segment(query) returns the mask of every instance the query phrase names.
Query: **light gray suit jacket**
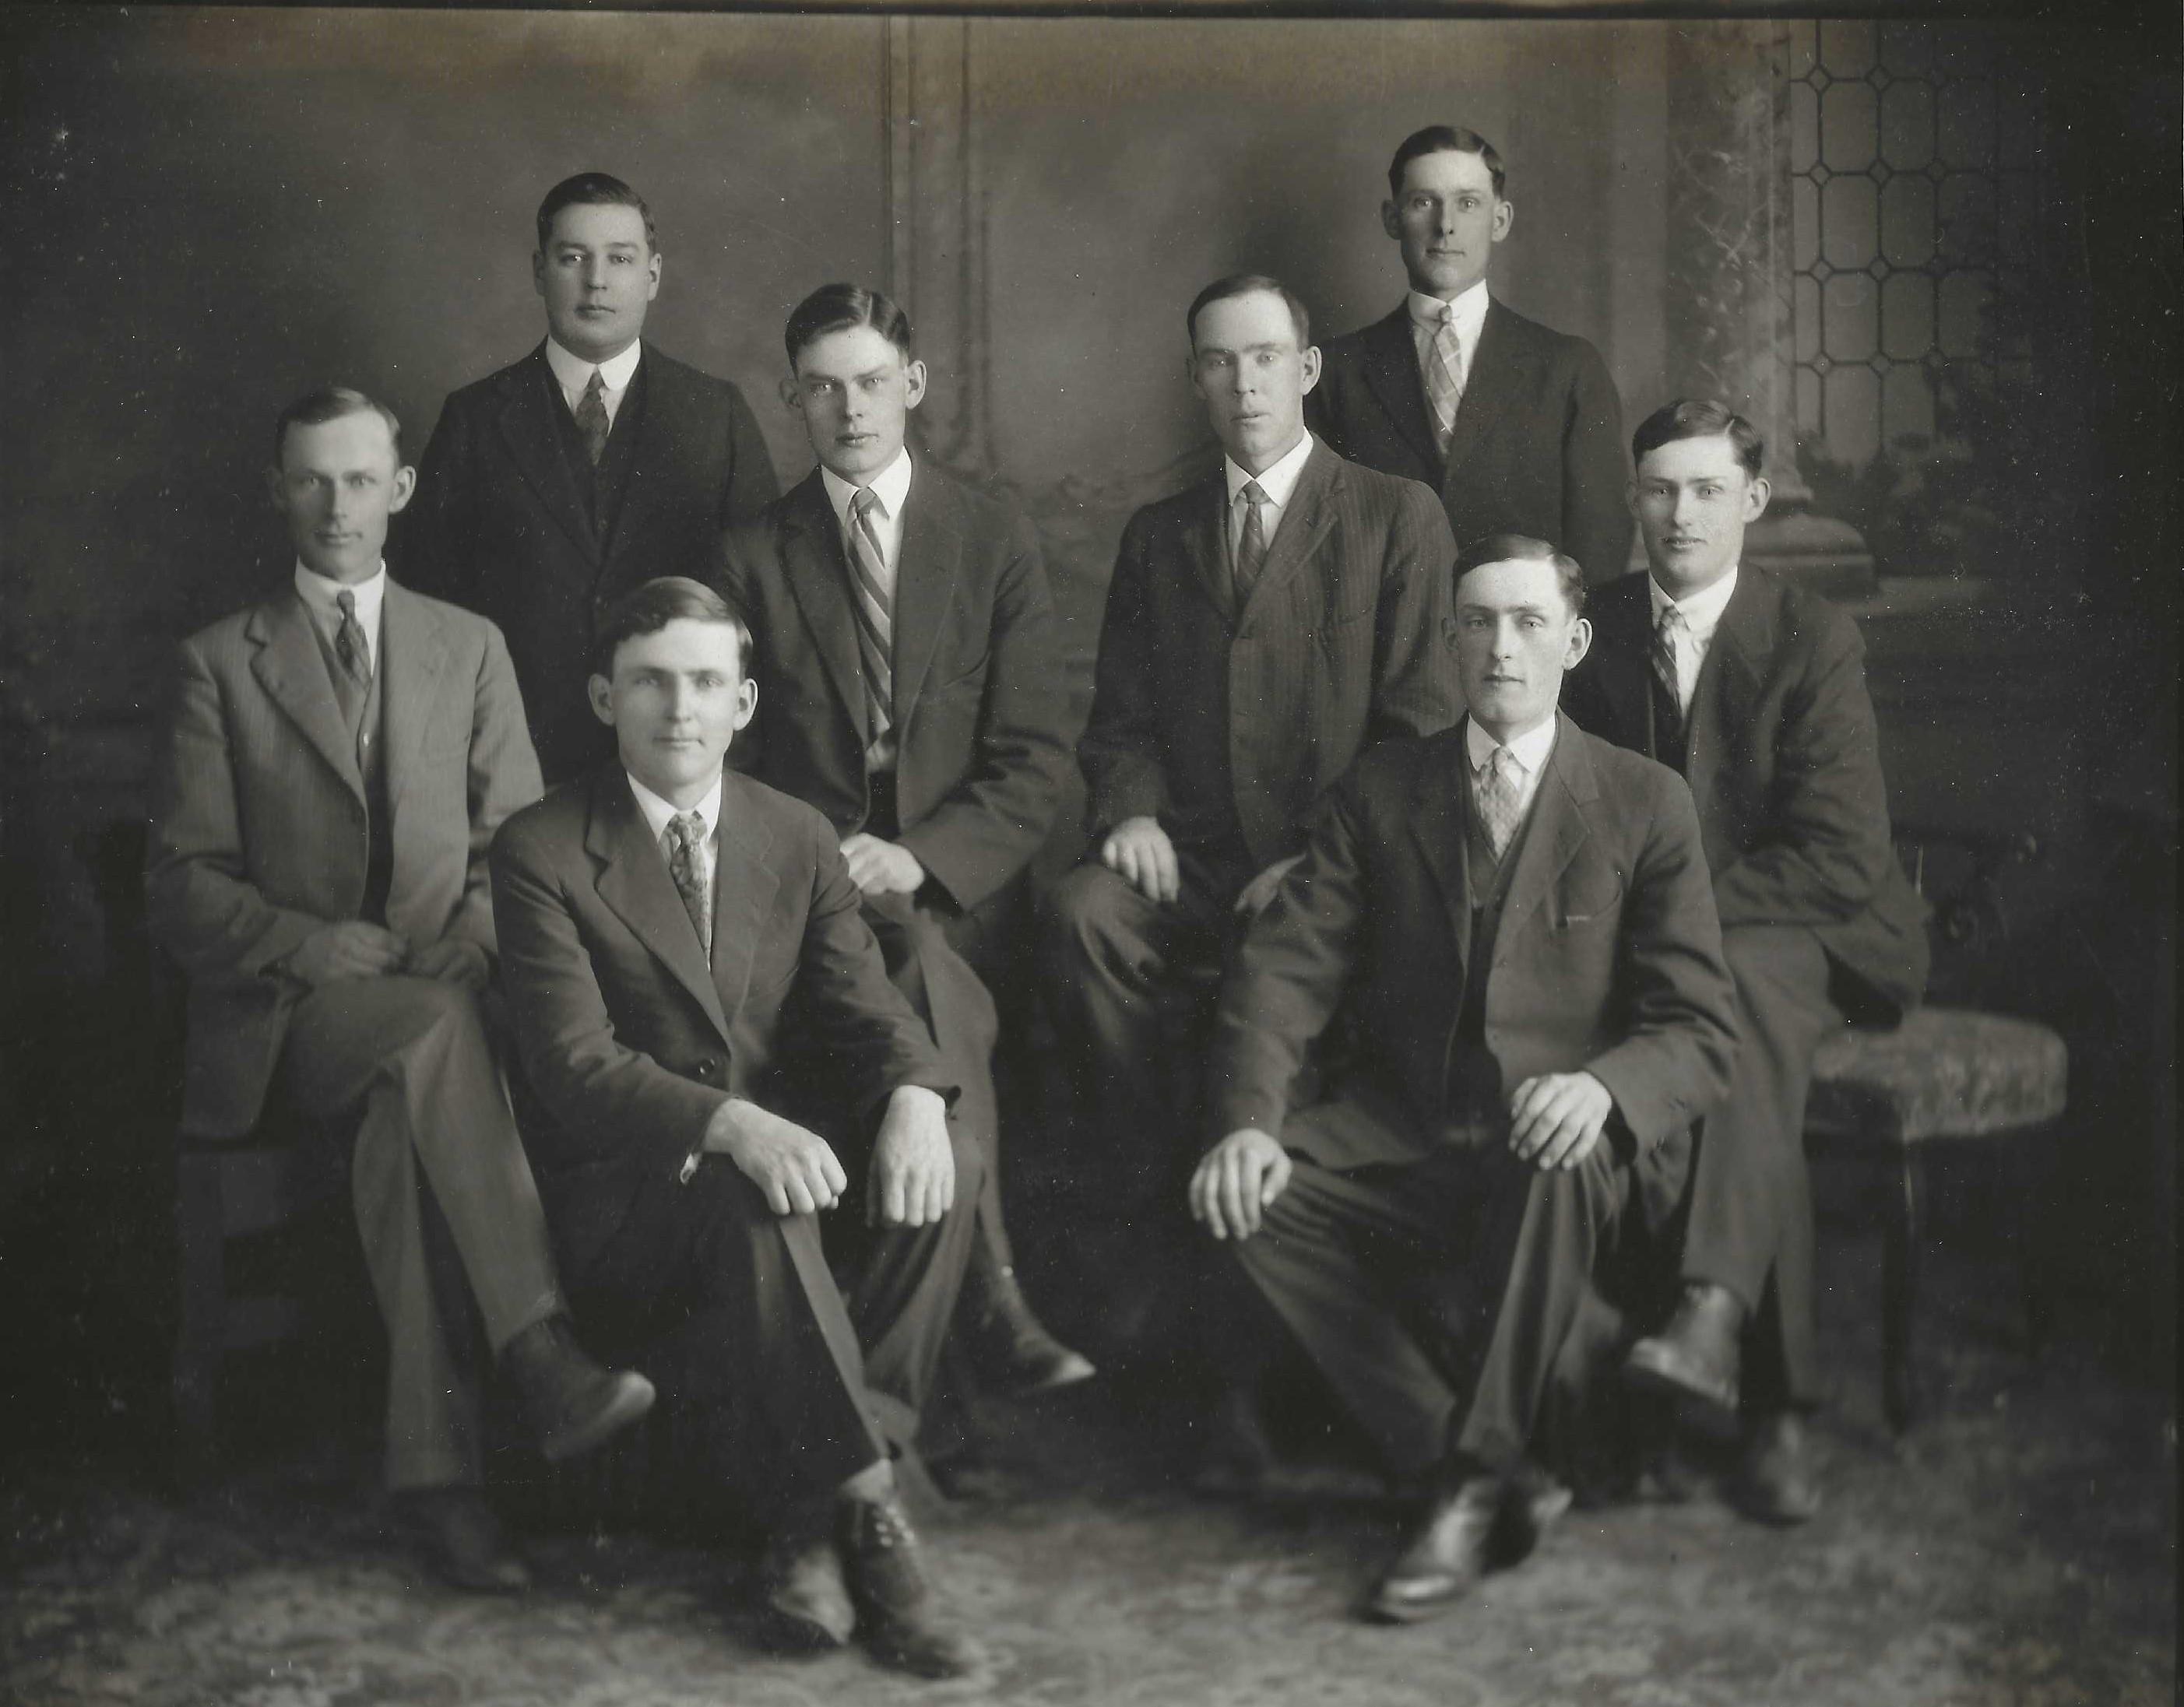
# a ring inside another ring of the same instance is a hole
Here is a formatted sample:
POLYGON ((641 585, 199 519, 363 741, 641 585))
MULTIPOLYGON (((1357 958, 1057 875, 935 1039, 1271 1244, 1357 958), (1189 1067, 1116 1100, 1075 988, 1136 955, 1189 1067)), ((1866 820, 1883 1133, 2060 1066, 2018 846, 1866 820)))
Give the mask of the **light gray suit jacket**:
MULTIPOLYGON (((178 690, 155 785, 155 817, 147 875, 151 931, 188 978, 182 1130, 196 1137, 240 1137, 259 1120, 300 987, 269 970, 322 925, 358 918, 365 892, 368 852, 365 786, 305 606, 292 588, 210 626, 181 644, 178 690)), ((382 608, 379 658, 393 857, 387 924, 416 948, 455 937, 494 949, 486 855, 499 824, 543 792, 513 670, 499 631, 486 620, 388 581, 382 608)))

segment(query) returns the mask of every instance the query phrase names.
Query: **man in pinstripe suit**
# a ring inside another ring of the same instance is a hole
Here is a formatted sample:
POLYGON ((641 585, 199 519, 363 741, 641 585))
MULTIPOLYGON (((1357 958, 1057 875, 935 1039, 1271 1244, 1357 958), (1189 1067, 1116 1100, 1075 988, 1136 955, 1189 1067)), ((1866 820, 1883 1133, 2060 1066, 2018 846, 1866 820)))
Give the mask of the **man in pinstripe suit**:
POLYGON ((486 851, 499 821, 541 792, 508 653, 492 623, 393 584, 380 558, 390 514, 407 502, 415 476, 400 461, 395 418, 362 393, 337 388, 298 399, 277 422, 271 488, 298 553, 292 584, 185 641, 147 876, 152 929, 189 981, 182 1129, 203 1138, 242 1137, 270 1104, 354 1132, 351 1176, 359 1230, 389 1337, 387 1480, 451 1577, 465 1587, 517 1589, 529 1578, 479 1493, 482 1443, 466 1302, 447 1289, 453 1255, 498 1359, 550 1459, 585 1452, 646 1412, 654 1392, 642 1376, 600 1370, 571 1337, 538 1193, 516 1134, 488 1030, 495 937, 487 889, 486 851))
POLYGON ((1106 603, 1089 723, 1078 749, 1089 787, 1088 826, 1096 855, 1056 890, 1051 1000, 1100 1126, 1104 1186, 1140 1212, 1158 1203, 1177 1210, 1195 1146, 1178 1126, 1162 1061, 1163 1004, 1192 969, 1218 969, 1237 919, 1256 912, 1301 852, 1311 809, 1367 744, 1389 735, 1436 732, 1460 714, 1450 574, 1457 548, 1437 498, 1428 487, 1345 461, 1305 431, 1303 404, 1320 371, 1304 304, 1275 279, 1243 274, 1211 284, 1190 308, 1190 376, 1226 456, 1212 479, 1140 509, 1126 526, 1106 603))

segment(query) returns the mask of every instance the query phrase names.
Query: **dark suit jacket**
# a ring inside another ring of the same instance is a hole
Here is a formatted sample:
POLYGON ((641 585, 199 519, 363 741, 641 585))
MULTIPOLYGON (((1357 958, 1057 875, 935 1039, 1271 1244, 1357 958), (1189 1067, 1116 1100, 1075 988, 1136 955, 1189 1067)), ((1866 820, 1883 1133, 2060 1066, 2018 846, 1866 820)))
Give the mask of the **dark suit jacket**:
POLYGON ((778 486, 754 417, 737 387, 674 360, 648 342, 615 429, 637 434, 621 504, 604 539, 594 531, 567 457, 559 418, 567 413, 542 344, 523 360, 449 395, 421 461, 418 487, 398 541, 405 577, 421 589, 488 615, 506 634, 545 777, 557 782, 613 755, 612 738, 589 710, 586 689, 595 619, 615 597, 656 575, 707 576, 721 527, 772 500, 778 486))
POLYGON ((1405 304, 1384 319, 1328 344, 1320 381, 1306 399, 1306 421, 1342 456, 1426 484, 1441 493, 1458 544, 1503 531, 1546 538, 1577 560, 1594 583, 1624 572, 1632 538, 1621 408, 1615 385, 1599 354, 1587 341, 1542 326, 1491 299, 1458 410, 1447 463, 1439 454, 1405 304))
MULTIPOLYGON (((148 918, 155 938, 183 969, 188 984, 183 1129, 197 1136, 239 1137, 258 1121, 301 987, 267 970, 325 924, 357 919, 365 895, 369 846, 365 782, 302 597, 291 589, 207 628, 182 643, 178 695, 155 782, 154 826, 148 866, 148 918)), ((452 936, 493 949, 486 850, 502 820, 539 796, 540 782, 510 663, 497 629, 472 614, 413 593, 389 579, 382 604, 380 658, 386 776, 394 853, 387 924, 418 948, 452 936)))
POLYGON ((1453 540, 1431 493, 1416 484, 1355 465, 1315 443, 1244 609, 1235 609, 1225 532, 1227 495, 1223 475, 1139 510, 1126 526, 1107 598, 1090 718, 1078 749, 1088 784, 1088 827, 1095 836, 1131 816, 1156 815, 1170 831, 1226 787, 1251 856, 1261 867, 1300 849, 1311 808, 1367 743, 1390 735, 1425 733, 1447 726, 1463 709, 1454 651, 1453 540))
MULTIPOLYGON (((1875 714, 1862 673, 1863 642, 1854 622, 1830 602, 1745 564, 1698 678, 1690 712, 1685 773, 1696 802, 1722 926, 1801 925, 1812 927, 1836 965, 1856 975, 1888 1007, 1900 1013, 1919 1002, 1929 964, 1924 907, 1894 859, 1875 714)), ((1595 592, 1587 607, 1596 633, 1591 653, 1568 679, 1564 704, 1581 725, 1624 748, 1651 750, 1651 609, 1646 574, 1639 572, 1595 592)))
MULTIPOLYGON (((1429 739, 1387 742, 1365 756, 1318 815, 1306 856, 1248 931, 1224 984, 1207 1072, 1215 1135, 1252 1126, 1280 1137, 1306 1052, 1344 1004, 1355 1051, 1332 1091, 1340 1117, 1312 1122, 1311 1154, 1325 1167, 1408 1162, 1425 1156, 1462 1104, 1448 1076, 1472 945, 1462 803, 1467 765, 1462 725, 1429 739)), ((1725 1089, 1736 1041, 1732 996, 1690 793, 1672 771, 1586 735, 1563 716, 1510 879, 1485 996, 1483 1036, 1510 1090, 1531 1076, 1584 1070, 1612 1093, 1619 1126, 1641 1155, 1687 1126, 1725 1089)))
POLYGON ((493 846, 493 898, 510 1019, 528 1084, 543 1106, 543 1117, 525 1120, 525 1140, 565 1264, 579 1274, 622 1219, 647 1170, 678 1171, 720 1104, 734 1096, 778 1107, 784 1012, 793 997, 845 1100, 871 1114, 897 1086, 918 1083, 951 1094, 922 1024, 889 981, 831 827, 811 808, 732 771, 724 781, 710 966, 619 764, 609 764, 508 820, 493 846))
MULTIPOLYGON (((900 741, 895 781, 900 839, 961 909, 976 908, 1026 866, 1050 827, 1068 761, 1071 720, 1052 606, 1034 531, 1012 503, 978 492, 920 457, 905 504, 894 612, 894 726, 900 741)), ((730 763, 822 810, 841 835, 863 828, 868 810, 861 675, 844 543, 817 470, 801 484, 725 537, 721 558, 721 588, 751 622, 756 642, 757 716, 731 748, 730 763)))

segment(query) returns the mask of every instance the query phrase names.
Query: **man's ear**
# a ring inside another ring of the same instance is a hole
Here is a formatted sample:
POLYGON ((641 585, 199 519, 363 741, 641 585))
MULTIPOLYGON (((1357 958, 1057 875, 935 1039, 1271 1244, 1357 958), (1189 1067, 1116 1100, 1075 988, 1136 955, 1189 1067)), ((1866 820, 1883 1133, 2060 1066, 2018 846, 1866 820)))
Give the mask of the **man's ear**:
POLYGON ((414 495, 417 475, 415 467, 404 465, 395 471, 393 494, 388 506, 390 513, 399 512, 404 509, 414 495))
POLYGON ((747 727, 755 714, 758 701, 758 683, 746 676, 739 684, 737 709, 733 720, 733 729, 738 732, 747 727))
POLYGON ((646 298, 648 302, 656 299, 661 281, 664 258, 658 251, 655 250, 650 253, 649 262, 649 286, 646 298))
POLYGON ((1753 476, 1748 482, 1742 519, 1747 525, 1759 518, 1766 509, 1771 493, 1771 484, 1764 475, 1753 476))
POLYGON ((278 465, 269 465, 265 470, 265 481, 268 498, 276 511, 285 514, 287 510, 283 470, 278 465))
POLYGON ((1589 652, 1593 630, 1588 619, 1580 615, 1573 623, 1563 665, 1564 671, 1574 669, 1589 652))
POLYGON ((593 672, 588 678, 587 685, 589 701, 595 715, 603 725, 611 727, 616 724, 611 694, 611 685, 608 678, 593 672))
POLYGON ((918 406, 926 392, 928 381, 928 370, 922 360, 913 360, 906 364, 905 372, 907 385, 905 407, 913 409, 918 406))
POLYGON ((777 393, 783 405, 793 412, 801 413, 801 393, 797 378, 793 373, 779 381, 777 393))
POLYGON ((1322 372, 1322 353, 1316 345, 1306 348, 1301 353, 1301 392, 1307 394, 1312 391, 1322 372))
POLYGON ((546 262, 543 250, 534 250, 532 259, 532 274, 535 292, 543 298, 546 293, 546 262))
POLYGON ((1401 236, 1400 214, 1396 203, 1392 199, 1384 199, 1381 204, 1381 215, 1384 230, 1388 237, 1400 241, 1401 236))
POLYGON ((1490 242, 1498 243, 1505 240, 1508 235, 1513 221, 1513 203, 1507 199, 1497 198, 1490 236, 1490 242))

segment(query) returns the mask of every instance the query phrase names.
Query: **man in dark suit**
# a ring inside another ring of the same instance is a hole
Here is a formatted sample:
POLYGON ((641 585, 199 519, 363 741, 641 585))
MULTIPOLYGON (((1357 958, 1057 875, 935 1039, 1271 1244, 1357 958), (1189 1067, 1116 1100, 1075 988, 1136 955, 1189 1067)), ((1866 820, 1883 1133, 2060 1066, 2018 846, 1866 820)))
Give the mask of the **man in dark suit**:
POLYGON ((1596 584, 1623 573, 1631 546, 1619 398, 1603 361, 1590 342, 1531 321, 1490 296, 1486 277, 1493 248, 1507 237, 1514 214, 1500 156, 1469 130, 1436 125, 1407 137, 1394 154, 1382 215, 1387 234, 1399 244, 1411 292, 1387 318, 1332 342, 1306 416, 1313 430, 1344 457, 1428 484, 1441 494, 1457 539, 1513 530, 1557 542, 1596 584))
POLYGON ((1002 1220, 991 1058, 998 1027, 994 1000, 965 955, 1000 928, 1022 872, 1050 825, 1068 757, 1069 714, 1050 601, 1034 530, 1014 504, 977 492, 905 446, 908 421, 927 385, 905 314, 885 296, 838 283, 818 289, 793 310, 784 334, 790 368, 780 392, 803 420, 820 466, 789 493, 727 535, 721 556, 722 590, 752 626, 765 698, 731 763, 822 811, 834 827, 894 979, 924 1018, 963 1093, 956 1115, 986 1150, 987 1169, 963 1309, 978 1364, 1006 1389, 1039 1392, 1090 1376, 1093 1366, 1040 1326, 1017 1286, 1002 1220))
POLYGON ((813 809, 722 766, 756 702, 749 629, 708 587, 667 577, 630 592, 603 618, 591 698, 617 739, 618 758, 508 821, 493 846, 494 898, 515 1037, 544 1111, 525 1129, 565 1271, 587 1325, 635 1349, 705 1443, 689 1474, 722 1480, 771 1526, 760 1582, 772 1636, 802 1651, 839 1647, 855 1630, 883 1662, 930 1676, 956 1676, 980 1663, 978 1648, 942 1615, 896 1490, 891 1456, 913 1433, 968 1254, 982 1156, 947 1118, 948 1083, 923 1026, 890 982, 833 829, 813 809), (790 1040, 804 1041, 824 1081, 789 1083, 783 1069, 790 1040), (828 1139, 782 1111, 827 1121, 828 1139), (821 1236, 820 1215, 852 1204, 821 1236), (830 1257, 856 1276, 838 1288, 830 1257))
POLYGON ((1894 861, 1874 711, 1862 676, 1863 644, 1854 623, 1826 601, 1740 560, 1745 530, 1767 506, 1763 442, 1748 423, 1719 403, 1680 401, 1651 414, 1634 436, 1635 510, 1651 568, 1599 592, 1595 603, 1598 644, 1570 684, 1570 713, 1588 730, 1670 765, 1687 778, 1696 798, 1737 1001, 1741 1043, 1730 1095, 1705 1123, 1696 1147, 1682 1260, 1685 1294, 1663 1332, 1632 1348, 1630 1373, 1638 1383, 1745 1415, 1744 1505, 1757 1516, 1790 1523, 1812 1515, 1819 1501, 1798 1415, 1819 1398, 1814 1325, 1813 1214, 1802 1137, 1814 1049, 1847 1013, 1892 1019, 1919 1001, 1927 967, 1924 907, 1894 861))
POLYGON ((1304 306, 1276 280, 1243 275, 1209 285, 1189 310, 1190 373, 1226 455, 1221 474, 1139 511, 1126 527, 1106 600, 1092 711, 1078 752, 1088 782, 1088 828, 1098 857, 1067 877, 1055 893, 1050 998, 1099 1129, 1102 1186, 1122 1206, 1144 1214, 1172 1204, 1190 1158, 1168 1086, 1163 1009, 1194 976, 1204 985, 1217 973, 1237 917, 1257 910, 1300 854, 1312 809, 1364 746, 1385 736, 1438 731, 1461 713, 1447 568, 1456 554, 1446 518, 1424 487, 1347 463, 1305 431, 1303 406, 1321 370, 1304 306))
POLYGON ((653 575, 705 572, 723 525, 772 499, 777 484, 755 418, 735 386, 682 364, 640 341, 648 306, 660 288, 663 262, 649 210, 627 183, 589 172, 557 184, 540 203, 532 272, 549 321, 546 340, 522 360, 449 395, 424 455, 403 559, 405 575, 419 588, 491 617, 507 638, 545 781, 556 783, 611 755, 611 745, 582 693, 596 619, 617 594, 653 575))
POLYGON ((1586 735, 1556 711, 1562 676, 1588 644, 1580 566, 1542 542, 1501 535, 1468 548, 1455 569, 1467 720, 1435 737, 1385 743, 1363 757, 1317 815, 1306 854, 1249 931, 1225 982, 1207 1073, 1215 1143, 1190 1182, 1192 1213, 1223 1240, 1401 1477, 1429 1477, 1435 1490, 1426 1518, 1372 1595, 1373 1615, 1406 1622, 1441 1610, 1495 1565, 1513 1561, 1568 1500, 1532 1455, 1550 1392, 1580 1393, 1615 1338, 1614 1314, 1595 1285, 1596 1262, 1670 1214, 1683 1178, 1691 1122, 1724 1086, 1734 1044, 1730 993, 1690 792, 1668 770, 1586 735), (1354 1050, 1322 1102, 1299 1107, 1299 1070, 1340 1007, 1351 1019, 1354 1050))
POLYGON ((653 1393, 640 1376, 601 1371, 570 1338, 538 1198, 517 1138, 489 1036, 495 936, 487 891, 486 849, 500 821, 540 792, 506 651, 490 622, 411 592, 387 578, 381 554, 388 519, 411 492, 392 414, 360 392, 331 389, 298 399, 279 419, 270 487, 297 552, 292 586, 184 642, 178 698, 161 767, 147 882, 152 931, 188 981, 182 1130, 204 1138, 242 1137, 270 1103, 354 1133, 351 1185, 367 1262, 389 1336, 386 1480, 459 1584, 482 1588, 522 1587, 528 1576, 481 1497, 478 1395, 465 1301, 443 1292, 450 1244, 502 1371, 513 1379, 549 1458, 582 1452, 644 1413, 653 1393))

